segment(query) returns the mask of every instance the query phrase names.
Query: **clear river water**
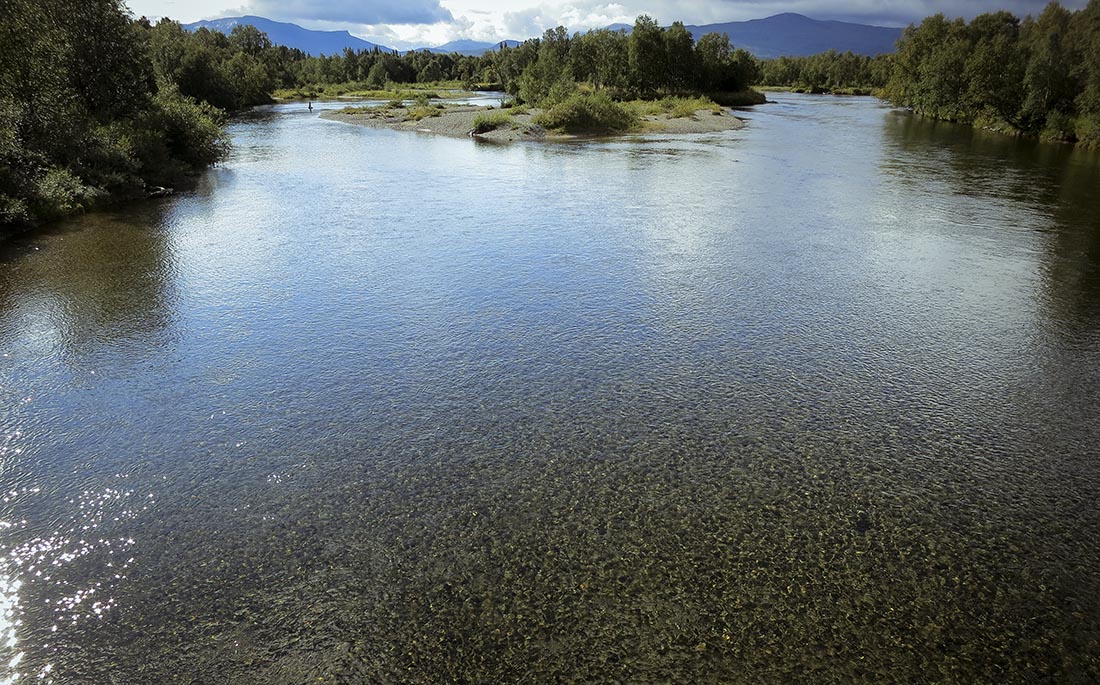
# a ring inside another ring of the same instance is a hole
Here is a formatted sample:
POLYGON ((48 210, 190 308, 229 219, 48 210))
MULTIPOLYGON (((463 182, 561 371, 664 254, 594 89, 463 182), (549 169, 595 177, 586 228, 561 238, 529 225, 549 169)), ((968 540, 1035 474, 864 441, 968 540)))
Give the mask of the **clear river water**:
POLYGON ((776 94, 733 133, 505 146, 329 123, 297 103, 259 110, 231 124, 234 154, 190 192, 77 218, 5 242, 0 261, 0 683, 695 683, 1098 682, 1100 674, 1100 159, 1083 152, 922 121, 869 99, 776 94))

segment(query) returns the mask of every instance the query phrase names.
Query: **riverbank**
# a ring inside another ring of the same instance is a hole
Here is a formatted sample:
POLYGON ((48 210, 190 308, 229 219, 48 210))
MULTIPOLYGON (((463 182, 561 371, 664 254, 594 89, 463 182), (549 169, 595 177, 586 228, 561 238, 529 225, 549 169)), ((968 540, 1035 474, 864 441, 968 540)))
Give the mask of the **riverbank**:
MULTIPOLYGON (((536 119, 542 110, 519 107, 512 109, 492 110, 474 105, 458 105, 441 107, 392 107, 386 106, 364 107, 350 107, 321 114, 322 119, 360 126, 422 132, 455 137, 474 137, 501 142, 513 142, 523 140, 560 140, 577 138, 582 136, 547 129, 537 124, 536 119)), ((684 117, 668 113, 641 114, 638 126, 617 135, 660 133, 673 134, 696 134, 741 129, 746 123, 725 109, 697 109, 684 117)))

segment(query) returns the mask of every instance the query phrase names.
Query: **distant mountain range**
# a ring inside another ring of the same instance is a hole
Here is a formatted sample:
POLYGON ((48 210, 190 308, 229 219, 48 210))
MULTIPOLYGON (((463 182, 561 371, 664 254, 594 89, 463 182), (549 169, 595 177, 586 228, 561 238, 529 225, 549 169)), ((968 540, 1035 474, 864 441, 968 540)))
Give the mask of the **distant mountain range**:
MULTIPOLYGON (((697 39, 708 32, 727 33, 734 47, 746 49, 758 57, 768 59, 784 55, 797 56, 812 55, 832 49, 870 55, 893 52, 903 29, 836 21, 819 21, 799 14, 785 13, 763 19, 686 27, 697 39)), ((236 25, 253 25, 267 34, 273 43, 295 48, 312 55, 338 55, 346 48, 361 50, 379 49, 390 52, 394 49, 363 40, 345 31, 317 31, 305 29, 294 24, 278 22, 255 16, 244 16, 197 22, 183 26, 190 31, 203 27, 229 34, 236 25)), ((482 55, 487 51, 498 49, 501 44, 516 46, 520 41, 510 40, 495 43, 466 40, 457 40, 440 46, 416 48, 442 54, 482 55)), ((630 31, 632 25, 614 24, 609 29, 630 31)))
POLYGON ((708 32, 727 33, 734 47, 745 49, 762 59, 769 59, 781 56, 808 56, 832 49, 841 52, 847 51, 870 56, 894 52, 896 43, 904 29, 835 21, 820 21, 799 14, 785 13, 763 19, 686 27, 697 39, 708 32))
POLYGON ((186 30, 194 31, 202 27, 229 35, 236 25, 252 25, 266 34, 273 43, 299 49, 308 54, 315 56, 341 54, 346 47, 357 51, 378 48, 392 53, 392 48, 375 44, 352 35, 347 31, 318 31, 306 29, 294 24, 279 22, 256 16, 242 16, 195 22, 183 25, 186 30))
POLYGON ((464 39, 452 41, 445 44, 433 47, 423 48, 417 48, 417 50, 427 50, 434 53, 441 54, 449 54, 456 53, 464 55, 479 56, 486 52, 499 49, 501 45, 505 45, 509 47, 514 47, 519 45, 521 41, 511 40, 507 40, 495 43, 489 42, 482 42, 464 39))

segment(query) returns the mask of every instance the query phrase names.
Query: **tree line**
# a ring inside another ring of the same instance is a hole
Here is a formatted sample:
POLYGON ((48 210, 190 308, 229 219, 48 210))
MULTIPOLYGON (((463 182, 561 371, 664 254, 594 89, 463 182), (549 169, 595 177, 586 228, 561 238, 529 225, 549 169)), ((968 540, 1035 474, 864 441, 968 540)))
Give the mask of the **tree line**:
POLYGON ((1005 11, 980 15, 971 21, 949 20, 939 13, 906 30, 897 46, 890 78, 882 95, 892 103, 934 118, 1003 130, 1037 135, 1045 139, 1100 145, 1100 0, 1091 0, 1083 10, 1069 11, 1056 2, 1049 3, 1037 18, 1028 17, 1023 20, 1005 11))
POLYGON ((596 90, 606 90, 621 99, 669 94, 683 95, 710 92, 733 92, 745 90, 758 79, 758 62, 749 52, 733 47, 725 34, 708 34, 696 40, 680 21, 665 29, 646 14, 637 19, 631 32, 602 29, 571 35, 562 25, 513 47, 505 45, 479 56, 442 55, 420 50, 400 55, 379 50, 357 51, 347 49, 340 55, 314 57, 302 56, 291 64, 287 72, 294 87, 322 86, 327 84, 356 83, 380 89, 387 83, 458 81, 469 87, 483 87, 504 90, 528 104, 543 104, 551 93, 563 94, 578 83, 587 83, 596 90))
POLYGON ((816 55, 793 57, 784 56, 760 62, 760 85, 790 88, 811 93, 825 93, 858 92, 864 94, 870 94, 885 87, 892 75, 893 65, 893 55, 883 54, 872 57, 853 53, 849 51, 841 53, 831 50, 816 55))

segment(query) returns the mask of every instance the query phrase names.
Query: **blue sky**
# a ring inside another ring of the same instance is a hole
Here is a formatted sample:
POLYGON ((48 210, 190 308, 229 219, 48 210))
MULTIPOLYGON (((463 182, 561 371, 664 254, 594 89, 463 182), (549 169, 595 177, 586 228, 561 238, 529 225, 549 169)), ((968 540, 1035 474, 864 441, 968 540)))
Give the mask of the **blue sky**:
MULTIPOLYGON (((782 12, 796 12, 819 19, 835 19, 899 27, 936 12, 969 18, 979 13, 1007 8, 1019 15, 1038 14, 1047 3, 1042 0, 624 0, 615 3, 602 0, 126 0, 135 15, 167 17, 184 21, 253 14, 317 29, 346 29, 369 40, 398 48, 440 44, 460 37, 492 41, 508 38, 521 39, 541 34, 542 30, 561 24, 575 31, 621 22, 632 22, 637 15, 647 13, 666 24, 676 20, 698 24, 759 18, 782 12)), ((1067 0, 1062 4, 1073 9, 1083 6, 1087 0, 1067 0)))

